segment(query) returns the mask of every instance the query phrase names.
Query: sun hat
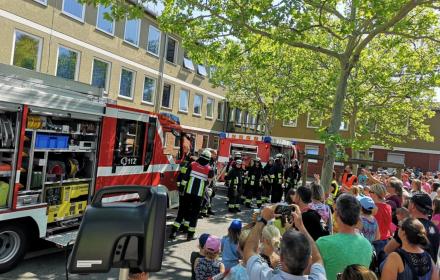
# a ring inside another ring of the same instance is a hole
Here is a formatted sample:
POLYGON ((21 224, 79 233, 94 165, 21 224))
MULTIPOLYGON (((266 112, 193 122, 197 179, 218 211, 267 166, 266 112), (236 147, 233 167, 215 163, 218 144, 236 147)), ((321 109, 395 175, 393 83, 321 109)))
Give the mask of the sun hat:
POLYGON ((200 235, 199 238, 199 244, 200 248, 204 248, 205 244, 206 244, 207 240, 208 239, 210 235, 208 233, 204 233, 200 235))
POLYGON ((374 202, 372 198, 367 196, 361 196, 363 197, 359 197, 358 199, 363 209, 367 210, 371 210, 375 208, 376 207, 374 202))
POLYGON ((235 230, 236 231, 240 231, 242 228, 242 224, 241 220, 235 219, 231 222, 231 223, 229 227, 229 229, 235 230))
POLYGON ((207 240, 205 245, 205 249, 209 251, 214 253, 218 253, 220 250, 221 243, 219 238, 216 236, 210 235, 207 240))

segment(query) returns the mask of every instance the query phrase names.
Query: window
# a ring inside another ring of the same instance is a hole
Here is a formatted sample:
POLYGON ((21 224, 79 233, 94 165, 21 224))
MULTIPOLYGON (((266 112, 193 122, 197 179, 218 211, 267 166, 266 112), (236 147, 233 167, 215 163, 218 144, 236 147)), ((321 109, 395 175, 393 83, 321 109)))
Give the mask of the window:
POLYGON ((297 119, 293 119, 295 120, 284 120, 283 122, 283 126, 286 127, 296 127, 297 125, 297 119))
POLYGON ((119 166, 142 165, 142 160, 144 145, 146 123, 133 120, 117 119, 116 138, 114 150, 114 160, 113 164, 119 166))
POLYGON ((108 91, 108 85, 110 69, 109 63, 96 59, 93 60, 92 80, 91 84, 99 88, 103 88, 108 91))
POLYGON ((166 59, 168 62, 175 63, 176 59, 176 58, 177 41, 176 40, 170 37, 167 37, 166 57, 166 59))
POLYGON ((358 152, 359 158, 360 159, 370 160, 373 161, 374 159, 374 151, 360 151, 358 152))
POLYGON ((164 142, 163 147, 167 147, 169 133, 167 132, 165 133, 164 134, 164 142))
POLYGON ((188 106, 189 92, 186 90, 182 89, 180 92, 179 101, 179 111, 184 112, 188 112, 188 106))
POLYGON ((69 49, 65 47, 59 46, 58 51, 57 69, 56 76, 61 77, 67 79, 76 80, 77 78, 79 65, 78 60, 79 62, 79 53, 76 51, 69 49))
POLYGON ((62 7, 62 9, 63 13, 73 18, 82 22, 84 21, 85 5, 80 3, 76 0, 63 0, 62 7))
POLYGON ((253 115, 250 117, 250 125, 251 123, 250 127, 253 129, 257 128, 256 127, 257 118, 253 115))
POLYGON ((186 69, 194 71, 195 70, 193 62, 185 55, 183 59, 183 67, 186 69))
POLYGON ((218 136, 214 136, 213 139, 213 149, 218 149, 219 145, 219 138, 218 136))
POLYGON ((217 107, 218 107, 217 110, 217 120, 223 121, 224 120, 224 116, 225 102, 218 102, 217 107))
POLYGON ((40 67, 41 54, 42 44, 42 39, 38 37, 19 31, 15 31, 15 35, 13 59, 12 64, 16 66, 38 71, 40 67))
POLYGON ((209 118, 213 118, 213 115, 214 101, 215 103, 214 99, 210 98, 207 98, 206 111, 206 116, 209 118))
POLYGON ((235 120, 235 114, 234 116, 235 110, 236 109, 230 108, 229 111, 229 121, 232 122, 235 120))
POLYGON ((180 148, 180 138, 181 140, 180 136, 175 136, 174 141, 174 147, 178 148, 179 146, 180 148))
POLYGON ((249 121, 249 116, 248 112, 244 112, 243 115, 244 126, 247 127, 248 127, 249 121))
POLYGON ((99 5, 98 8, 97 17, 97 21, 96 25, 97 29, 104 32, 112 35, 114 34, 115 22, 114 20, 110 20, 106 18, 106 14, 111 16, 111 5, 106 7, 102 5, 99 5))
POLYGON ((201 115, 202 101, 202 96, 197 94, 195 96, 194 94, 194 99, 193 114, 197 115, 201 115))
POLYGON ((387 161, 389 162, 401 164, 405 164, 405 154, 395 153, 390 153, 390 151, 387 155, 387 161))
POLYGON ((209 69, 209 75, 208 73, 209 78, 213 78, 214 75, 216 71, 217 70, 215 66, 210 66, 209 69))
POLYGON ((209 74, 207 74, 206 67, 203 65, 198 65, 197 68, 197 73, 202 76, 206 76, 205 77, 209 74))
POLYGON ((172 108, 172 92, 171 85, 167 84, 164 84, 163 88, 162 101, 162 107, 170 109, 172 108))
POLYGON ((340 126, 340 130, 343 131, 348 131, 349 127, 349 122, 347 121, 342 121, 340 126))
POLYGON ((203 135, 202 142, 202 149, 204 149, 208 147, 209 137, 208 135, 203 135))
MULTIPOLYGON (((312 146, 306 145, 305 148, 305 154, 308 155, 319 155, 319 147, 317 146, 312 146)), ((311 163, 316 163, 319 161, 315 159, 309 159, 308 162, 311 163)))
POLYGON ((43 5, 46 5, 47 7, 47 0, 34 0, 34 1, 39 3, 43 5))
POLYGON ((148 35, 147 50, 148 52, 158 56, 159 55, 160 45, 160 38, 161 34, 159 30, 155 27, 151 25, 149 27, 148 35))
POLYGON ((156 86, 156 80, 149 77, 145 77, 144 80, 144 85, 142 98, 142 102, 153 104, 154 95, 156 86))
POLYGON ((235 111, 235 116, 236 124, 237 126, 241 126, 242 121, 242 117, 241 110, 237 109, 235 111))
POLYGON ((125 23, 124 40, 124 41, 135 46, 138 46, 139 40, 140 20, 138 19, 130 19, 132 20, 127 19, 125 23))
POLYGON ((119 96, 125 98, 132 99, 133 97, 134 77, 134 72, 127 69, 122 69, 121 72, 120 83, 119 92, 119 96))
POLYGON ((322 115, 320 114, 313 114, 309 113, 308 116, 307 123, 307 127, 310 128, 319 128, 321 126, 322 122, 322 115))

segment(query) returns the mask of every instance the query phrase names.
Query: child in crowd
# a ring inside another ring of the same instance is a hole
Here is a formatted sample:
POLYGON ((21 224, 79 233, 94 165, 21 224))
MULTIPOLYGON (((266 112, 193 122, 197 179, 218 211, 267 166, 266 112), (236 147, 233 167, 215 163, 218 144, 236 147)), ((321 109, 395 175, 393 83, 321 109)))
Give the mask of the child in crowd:
POLYGON ((242 226, 242 222, 239 220, 233 220, 230 225, 228 229, 228 235, 223 237, 221 241, 222 259, 224 265, 227 270, 231 268, 239 263, 240 255, 237 249, 241 232, 242 226))
POLYGON ((209 234, 205 233, 203 234, 201 234, 199 238, 199 243, 198 245, 199 251, 192 252, 190 257, 191 269, 191 279, 193 280, 197 279, 195 277, 195 273, 194 269, 195 267, 195 263, 196 259, 202 258, 205 256, 204 251, 204 247, 207 240, 209 236, 209 234))
MULTIPOLYGON (((227 270, 224 274, 224 280, 248 280, 248 277, 245 264, 241 261, 240 263, 230 269, 229 273, 227 270)), ((239 242, 238 250, 239 254, 243 254, 245 244, 248 237, 251 231, 251 229, 243 229, 240 235, 239 242)))
POLYGON ((206 241, 204 249, 205 257, 199 258, 195 260, 195 280, 206 280, 220 273, 225 273, 225 268, 223 264, 219 259, 221 242, 219 238, 215 236, 210 235, 206 241))
POLYGON ((358 199, 359 199, 361 193, 361 189, 360 186, 356 185, 352 186, 352 187, 349 192, 350 193, 358 199))
POLYGON ((440 231, 440 198, 438 197, 433 200, 433 212, 431 221, 439 228, 440 231))
POLYGON ((372 243, 380 238, 380 234, 378 224, 374 216, 372 215, 372 211, 376 208, 373 199, 369 197, 366 196, 358 198, 361 205, 361 216, 362 228, 360 232, 362 233, 364 237, 372 243))
POLYGON ((272 225, 268 225, 263 228, 262 234, 261 247, 261 251, 260 256, 266 261, 269 266, 274 269, 278 267, 280 263, 279 252, 280 245, 281 241, 281 236, 280 232, 276 226, 272 225))

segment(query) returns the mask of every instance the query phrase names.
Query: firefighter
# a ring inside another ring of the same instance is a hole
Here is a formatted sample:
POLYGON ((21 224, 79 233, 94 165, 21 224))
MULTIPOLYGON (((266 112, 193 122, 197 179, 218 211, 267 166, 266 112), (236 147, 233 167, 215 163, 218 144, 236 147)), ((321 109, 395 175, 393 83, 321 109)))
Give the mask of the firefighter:
POLYGON ((287 168, 286 169, 284 173, 284 180, 285 186, 284 193, 286 199, 287 195, 287 194, 290 189, 295 189, 297 184, 298 183, 301 176, 301 173, 299 165, 298 160, 294 159, 291 161, 291 165, 287 168))
POLYGON ((249 168, 247 176, 247 187, 246 192, 245 190, 246 196, 245 205, 250 209, 253 198, 256 198, 257 207, 260 208, 262 205, 262 201, 261 194, 262 196, 261 182, 263 175, 263 169, 261 165, 261 160, 257 157, 254 162, 254 165, 250 168, 249 168))
POLYGON ((202 203, 202 208, 201 212, 200 217, 207 217, 211 215, 215 215, 215 213, 212 209, 212 199, 215 195, 216 180, 215 178, 217 167, 216 168, 217 163, 213 156, 211 158, 210 163, 209 163, 213 171, 214 177, 214 178, 207 187, 205 193, 205 195, 204 199, 202 203))
POLYGON ((194 237, 198 219, 204 195, 205 195, 205 188, 213 177, 213 173, 209 163, 211 158, 211 154, 209 150, 204 150, 198 159, 190 164, 189 165, 184 176, 182 176, 180 189, 182 197, 177 216, 172 228, 170 236, 171 240, 175 238, 181 225, 184 220, 189 222, 188 234, 187 235, 187 240, 192 240, 194 237))
POLYGON ((263 171, 263 179, 262 186, 263 184, 262 197, 262 202, 265 203, 269 202, 270 192, 271 194, 271 188, 272 182, 270 176, 270 172, 273 166, 274 160, 272 157, 270 157, 268 163, 264 166, 263 171))
POLYGON ((232 213, 241 212, 240 207, 240 194, 243 184, 243 178, 242 159, 237 159, 234 164, 229 171, 225 178, 228 185, 228 196, 229 198, 228 211, 232 213))
MULTIPOLYGON (((235 161, 242 158, 241 152, 237 152, 233 154, 235 155, 233 156, 231 155, 227 164, 225 167, 226 168, 223 168, 220 176, 225 172, 227 175, 231 167, 235 165, 235 161)), ((229 205, 229 195, 226 199, 226 205, 229 205)), ((228 183, 225 179, 225 185, 228 189, 228 183)))
POLYGON ((249 175, 250 171, 254 166, 255 162, 253 158, 250 158, 249 163, 249 165, 244 168, 243 187, 242 191, 240 194, 240 204, 246 204, 247 196, 247 195, 251 188, 249 184, 250 183, 250 179, 249 175))
POLYGON ((283 186, 282 188, 283 180, 283 176, 284 172, 282 162, 282 158, 283 158, 282 154, 278 154, 277 153, 275 162, 273 166, 270 171, 270 179, 272 183, 271 196, 271 203, 276 203, 281 202, 282 197, 283 193, 283 186))

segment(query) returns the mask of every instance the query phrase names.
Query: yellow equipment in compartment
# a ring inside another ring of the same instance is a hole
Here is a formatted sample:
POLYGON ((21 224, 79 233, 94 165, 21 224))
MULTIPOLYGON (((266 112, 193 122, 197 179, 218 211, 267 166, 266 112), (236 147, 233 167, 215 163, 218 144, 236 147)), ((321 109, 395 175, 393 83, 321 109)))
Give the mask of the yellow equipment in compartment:
POLYGON ((89 191, 89 185, 90 184, 86 183, 77 184, 73 184, 65 185, 61 186, 61 203, 57 205, 52 205, 48 207, 48 223, 51 223, 75 217, 82 215, 87 205, 87 199, 78 201, 79 196, 87 196, 89 191))

